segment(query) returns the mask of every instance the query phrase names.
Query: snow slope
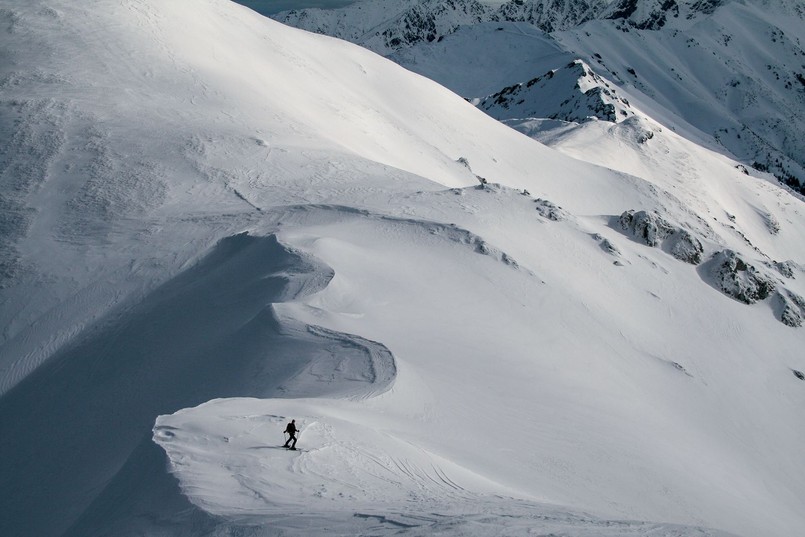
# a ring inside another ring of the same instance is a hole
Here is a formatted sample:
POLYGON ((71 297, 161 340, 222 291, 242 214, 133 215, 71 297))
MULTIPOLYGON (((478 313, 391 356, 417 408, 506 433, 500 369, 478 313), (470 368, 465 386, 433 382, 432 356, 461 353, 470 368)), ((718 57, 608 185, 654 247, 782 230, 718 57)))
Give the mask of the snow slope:
MULTIPOLYGON (((805 468, 799 453, 805 434, 799 415, 805 395, 802 329, 783 324, 785 308, 804 295, 805 219, 800 199, 757 176, 742 175, 735 162, 700 147, 677 173, 652 173, 631 137, 628 169, 612 169, 571 158, 507 127, 442 87, 354 45, 286 27, 224 0, 95 0, 79 3, 4 2, 0 72, 2 102, 0 356, 0 534, 12 536, 152 535, 415 534, 563 533, 570 535, 790 535, 802 526, 805 468), (772 280, 775 293, 748 306, 720 291, 716 262, 729 250, 772 280), (628 210, 660 215, 676 229, 655 249, 620 224, 628 210), (672 244, 684 231, 702 243, 702 262, 698 266, 676 258, 672 244), (299 454, 276 450, 284 422, 293 416, 303 425, 299 454)), ((672 138, 660 138, 679 163, 691 148, 672 138)))
MULTIPOLYGON (((444 6, 465 5, 461 2, 433 0, 416 9, 428 11, 427 24, 417 24, 374 2, 365 1, 337 10, 302 10, 274 16, 287 24, 346 39, 386 55, 406 67, 440 82, 468 99, 483 98, 567 65, 564 59, 545 65, 559 51, 586 62, 601 76, 615 84, 643 94, 711 138, 744 163, 772 173, 784 183, 801 191, 805 182, 802 117, 805 112, 805 74, 803 45, 805 12, 801 3, 784 0, 766 0, 762 2, 681 0, 624 0, 612 2, 589 2, 585 0, 523 1, 505 3, 496 9, 488 8, 480 22, 498 21, 503 32, 494 35, 482 24, 460 17, 444 6), (350 30, 368 16, 380 33, 350 30), (552 34, 536 38, 542 46, 524 44, 524 36, 539 32, 536 27, 552 34), (377 36, 392 36, 404 31, 408 36, 392 45, 377 36), (442 28, 430 39, 428 28, 442 28), (510 36, 515 28, 525 35, 510 36), (505 26, 507 20, 521 26, 505 26)), ((525 99, 531 109, 541 107, 541 101, 564 97, 563 93, 537 92, 525 99)), ((410 3, 393 3, 406 13, 410 13, 410 3)))
POLYGON ((524 82, 574 60, 575 56, 565 51, 548 35, 530 24, 506 22, 489 22, 460 27, 454 33, 426 46, 416 46, 400 49, 387 57, 408 69, 434 80, 466 98, 481 98, 492 94, 513 82, 524 82))

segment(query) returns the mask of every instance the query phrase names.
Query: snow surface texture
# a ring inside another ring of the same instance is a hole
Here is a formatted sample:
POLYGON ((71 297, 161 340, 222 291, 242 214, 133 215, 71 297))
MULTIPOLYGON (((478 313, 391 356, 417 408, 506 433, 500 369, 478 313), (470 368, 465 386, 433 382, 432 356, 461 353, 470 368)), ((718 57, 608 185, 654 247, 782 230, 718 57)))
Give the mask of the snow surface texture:
POLYGON ((801 200, 767 180, 742 173, 736 162, 661 126, 652 107, 633 102, 634 115, 619 123, 525 120, 520 128, 554 139, 558 152, 501 124, 443 87, 349 43, 294 30, 223 0, 6 1, 0 13, 3 238, 0 301, 0 530, 2 536, 431 534, 696 535, 791 536, 804 526, 803 329, 794 327, 805 297, 805 217, 801 200), (724 293, 721 282, 751 282, 722 267, 772 278, 774 291, 750 305, 724 293), (619 223, 624 215, 643 213, 664 235, 653 247, 619 223), (702 244, 701 264, 675 258, 673 237, 684 230, 702 244), (303 426, 297 453, 280 450, 282 425, 293 417, 303 426))
MULTIPOLYGON (((440 82, 468 99, 482 99, 565 66, 569 60, 556 58, 557 52, 583 59, 610 83, 599 85, 604 92, 612 84, 634 89, 705 134, 748 165, 772 172, 783 182, 805 193, 805 63, 805 9, 800 2, 785 0, 744 1, 734 0, 620 0, 611 2, 579 0, 513 0, 494 7, 471 0, 430 0, 426 2, 394 2, 400 10, 388 9, 385 2, 365 0, 337 10, 300 10, 276 15, 276 19, 300 28, 346 39, 385 55, 407 68, 440 82)), ((523 113, 531 109, 541 117, 561 117, 567 113, 568 102, 545 112, 544 107, 558 96, 569 98, 566 92, 543 86, 519 97, 523 113)), ((575 121, 587 108, 587 100, 574 104, 568 120, 575 121)), ((509 109, 484 109, 498 119, 512 119, 509 109)))

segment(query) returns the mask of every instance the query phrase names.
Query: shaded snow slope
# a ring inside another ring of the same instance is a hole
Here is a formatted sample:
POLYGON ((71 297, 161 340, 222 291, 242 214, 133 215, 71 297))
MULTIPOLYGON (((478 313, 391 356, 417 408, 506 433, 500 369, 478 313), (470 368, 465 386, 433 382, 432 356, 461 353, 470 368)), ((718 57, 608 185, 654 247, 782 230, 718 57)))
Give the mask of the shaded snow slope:
POLYGON ((358 44, 385 56, 420 44, 437 43, 463 27, 479 23, 502 23, 517 22, 526 23, 547 32, 571 28, 591 19, 604 12, 609 4, 609 0, 513 0, 506 2, 488 2, 476 0, 398 0, 391 2, 380 0, 363 0, 339 9, 308 8, 277 13, 271 17, 294 27, 339 38, 358 44))
POLYGON ((575 59, 573 55, 565 51, 548 35, 530 24, 506 22, 491 22, 460 27, 456 32, 437 42, 402 49, 388 56, 392 60, 449 88, 467 99, 473 99, 490 95, 515 82, 524 82, 558 67, 566 65, 575 59))
POLYGON ((8 2, 0 12, 2 128, 0 351, 0 531, 5 536, 304 534, 429 532, 481 535, 500 522, 516 535, 536 531, 575 535, 700 534, 789 535, 802 525, 803 467, 803 330, 779 321, 795 318, 805 282, 802 201, 774 185, 740 173, 734 161, 702 150, 678 173, 660 173, 663 146, 681 163, 690 147, 669 138, 643 155, 632 131, 655 127, 628 119, 613 138, 629 145, 624 164, 593 158, 598 146, 591 142, 586 162, 558 152, 494 120, 451 92, 362 48, 281 25, 224 0, 96 0, 80 3, 8 2), (286 418, 296 416, 304 425, 300 455, 265 450, 286 418), (747 305, 735 297, 760 270, 774 284, 774 293, 747 305), (695 266, 673 254, 699 241, 704 261, 695 266))

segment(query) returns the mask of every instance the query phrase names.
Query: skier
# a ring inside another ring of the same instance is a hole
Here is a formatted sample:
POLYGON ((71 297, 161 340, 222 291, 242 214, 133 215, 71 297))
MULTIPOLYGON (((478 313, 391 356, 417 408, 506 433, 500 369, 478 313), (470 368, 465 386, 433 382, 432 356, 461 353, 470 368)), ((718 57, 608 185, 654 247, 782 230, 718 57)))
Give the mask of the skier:
POLYGON ((296 450, 295 446, 297 441, 296 435, 297 429, 295 425, 295 421, 293 418, 290 423, 288 423, 284 432, 289 434, 289 437, 285 443, 283 447, 293 450, 296 450), (292 441, 294 442, 289 446, 289 443, 292 441))

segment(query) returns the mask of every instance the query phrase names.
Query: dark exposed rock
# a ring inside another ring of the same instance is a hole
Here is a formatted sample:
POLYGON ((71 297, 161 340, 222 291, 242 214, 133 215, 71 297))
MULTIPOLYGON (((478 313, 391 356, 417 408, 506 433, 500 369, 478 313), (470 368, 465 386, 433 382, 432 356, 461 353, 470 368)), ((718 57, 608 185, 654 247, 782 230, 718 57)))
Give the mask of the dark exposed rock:
POLYGON ((568 213, 565 210, 551 202, 540 198, 540 199, 535 200, 537 212, 543 217, 553 221, 560 221, 564 220, 568 217, 568 213))
POLYGON ((546 32, 558 31, 574 27, 596 18, 606 7, 607 3, 600 0, 511 0, 499 6, 496 16, 499 21, 526 22, 534 25, 546 32))
POLYGON ((615 123, 635 116, 629 101, 622 97, 615 86, 592 70, 587 64, 580 60, 576 60, 562 67, 551 71, 522 83, 514 84, 503 88, 499 91, 479 101, 478 107, 497 119, 501 120, 528 117, 537 117, 561 120, 571 122, 583 122, 592 118, 615 123))
POLYGON ((618 221, 622 229, 645 244, 652 247, 657 247, 663 240, 671 235, 674 231, 674 227, 669 223, 656 214, 643 211, 636 211, 630 210, 621 214, 618 221))
POLYGON ((793 279, 794 277, 794 263, 791 261, 784 262, 773 262, 771 265, 786 278, 793 279))
POLYGON ((679 17, 680 11, 679 5, 676 0, 633 0, 619 0, 613 4, 605 18, 613 20, 622 20, 632 28, 643 30, 658 30, 664 26, 669 18, 679 17))
POLYGON ((724 4, 726 0, 698 0, 692 4, 691 8, 692 12, 697 12, 705 14, 712 14, 716 8, 724 4))
POLYGON ((751 304, 769 297, 776 287, 774 279, 746 261, 737 252, 728 249, 715 254, 709 262, 709 271, 719 289, 727 295, 746 304, 751 304))
POLYGON ((640 242, 652 247, 661 247, 675 258, 694 265, 701 263, 704 249, 700 240, 687 230, 673 225, 655 213, 649 213, 645 211, 636 211, 631 210, 623 213, 618 220, 618 224, 622 230, 640 242))
POLYGON ((683 229, 679 229, 673 233, 670 239, 671 243, 670 249, 670 253, 676 258, 691 264, 697 265, 701 262, 704 251, 702 243, 693 235, 688 231, 683 229))
POLYGON ((790 290, 783 289, 777 292, 776 297, 781 307, 780 314, 780 321, 788 326, 795 327, 802 327, 805 319, 805 299, 790 290))

